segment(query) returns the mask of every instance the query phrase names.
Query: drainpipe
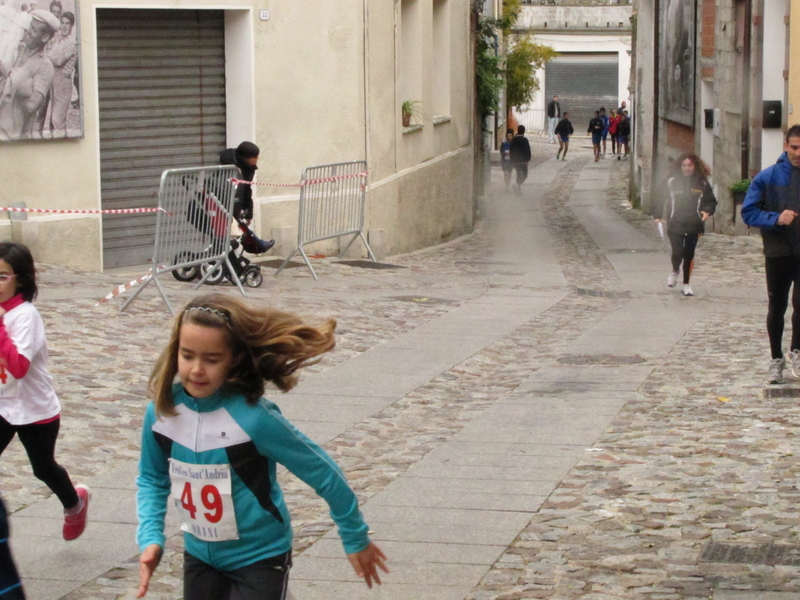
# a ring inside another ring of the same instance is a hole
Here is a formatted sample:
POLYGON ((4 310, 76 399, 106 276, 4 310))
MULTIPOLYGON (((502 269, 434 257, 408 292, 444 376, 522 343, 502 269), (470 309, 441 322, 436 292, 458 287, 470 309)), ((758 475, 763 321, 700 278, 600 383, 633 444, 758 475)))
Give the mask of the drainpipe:
POLYGON ((371 129, 370 116, 370 70, 369 55, 370 51, 369 38, 369 0, 363 0, 363 10, 364 32, 363 36, 364 54, 364 114, 365 136, 365 158, 368 170, 372 168, 371 157, 371 148, 370 133, 371 129))
MULTIPOLYGON (((743 94, 741 125, 741 178, 747 178, 749 174, 750 121, 750 96, 752 92, 752 83, 750 83, 750 88, 747 93, 743 94)), ((751 82, 751 25, 752 13, 751 2, 743 2, 745 12, 744 16, 745 32, 742 51, 743 55, 743 71, 742 76, 744 82, 751 82)))
MULTIPOLYGON (((660 51, 660 42, 662 35, 660 28, 661 6, 661 0, 653 0, 653 15, 654 21, 653 34, 653 49, 654 80, 653 93, 652 142, 652 148, 648 188, 650 195, 651 211, 652 209, 652 200, 658 168, 659 148, 659 133, 661 124, 660 109, 660 66, 661 62, 660 51)), ((637 22, 637 38, 640 33, 639 27, 637 22)))

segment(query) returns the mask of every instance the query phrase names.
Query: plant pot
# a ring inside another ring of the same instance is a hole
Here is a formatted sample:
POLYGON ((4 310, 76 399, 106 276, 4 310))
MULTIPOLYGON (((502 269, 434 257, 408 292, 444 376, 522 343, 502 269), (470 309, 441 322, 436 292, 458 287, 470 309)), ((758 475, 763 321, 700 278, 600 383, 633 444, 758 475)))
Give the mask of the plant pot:
POLYGON ((746 192, 732 192, 732 194, 733 200, 735 205, 739 205, 743 204, 746 194, 746 192))
POLYGON ((413 116, 409 113, 402 113, 402 123, 403 127, 408 127, 410 126, 411 116, 413 116))

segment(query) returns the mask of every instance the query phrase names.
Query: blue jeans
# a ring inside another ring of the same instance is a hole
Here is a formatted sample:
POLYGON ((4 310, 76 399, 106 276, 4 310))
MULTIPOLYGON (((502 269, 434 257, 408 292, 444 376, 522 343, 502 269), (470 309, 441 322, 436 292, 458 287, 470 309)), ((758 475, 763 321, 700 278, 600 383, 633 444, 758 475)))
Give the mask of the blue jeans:
POLYGON ((548 129, 549 141, 554 143, 556 141, 555 128, 559 120, 557 117, 551 118, 548 117, 548 129))

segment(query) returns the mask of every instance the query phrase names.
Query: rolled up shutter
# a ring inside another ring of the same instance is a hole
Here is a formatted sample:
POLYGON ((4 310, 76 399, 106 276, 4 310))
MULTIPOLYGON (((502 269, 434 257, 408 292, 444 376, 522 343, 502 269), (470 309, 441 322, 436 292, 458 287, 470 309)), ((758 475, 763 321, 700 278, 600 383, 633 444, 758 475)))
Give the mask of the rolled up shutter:
MULTIPOLYGON (((219 10, 97 9, 98 84, 99 88, 101 190, 102 208, 109 209, 156 206, 160 175, 164 169, 216 164, 226 142, 225 90, 224 13, 219 10)), ((145 263, 152 259, 155 228, 155 215, 103 215, 104 264, 106 268, 145 263)))
POLYGON ((589 122, 594 116, 594 112, 605 106, 607 115, 618 106, 619 58, 617 53, 563 53, 545 65, 545 96, 549 101, 553 96, 558 95, 562 112, 567 111, 577 135, 586 135, 589 122))

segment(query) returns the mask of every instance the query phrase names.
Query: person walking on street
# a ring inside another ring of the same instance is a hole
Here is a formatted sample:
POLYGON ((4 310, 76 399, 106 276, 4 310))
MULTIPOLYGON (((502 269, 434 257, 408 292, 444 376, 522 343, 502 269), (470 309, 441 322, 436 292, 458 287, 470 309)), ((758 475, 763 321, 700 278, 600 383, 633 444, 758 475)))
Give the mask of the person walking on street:
POLYGON ((510 153, 511 161, 516 172, 516 193, 520 194, 522 185, 527 178, 528 172, 528 164, 531 159, 531 150, 529 142, 525 136, 525 129, 524 125, 518 125, 517 134, 510 142, 510 153))
POLYGON ((624 150, 624 157, 627 161, 628 153, 628 141, 630 133, 630 123, 626 113, 624 111, 617 126, 617 159, 620 160, 623 158, 623 148, 624 150))
POLYGON ((655 198, 654 221, 659 224, 663 218, 667 223, 667 230, 672 251, 671 255, 672 271, 667 280, 668 287, 676 287, 680 266, 683 261, 683 278, 682 295, 693 296, 693 292, 689 284, 696 246, 700 235, 704 233, 705 221, 714 214, 717 202, 708 179, 710 171, 706 164, 694 153, 685 153, 676 160, 664 185, 655 198))
POLYGON ((510 184, 513 171, 513 166, 511 162, 510 151, 511 140, 513 140, 514 132, 512 128, 507 128, 505 141, 501 144, 500 149, 501 166, 504 177, 505 191, 508 192, 510 188, 510 184))
MULTIPOLYGON (((252 182, 258 169, 257 165, 261 149, 254 143, 245 140, 235 148, 228 148, 220 153, 220 164, 227 165, 234 165, 240 170, 243 182, 252 182)), ((236 194, 233 209, 233 215, 234 219, 248 225, 252 222, 254 209, 252 183, 240 183, 236 188, 236 194)), ((265 245, 262 252, 266 252, 274 246, 275 240, 264 240, 265 245)))
POLYGON ((564 112, 564 118, 560 120, 556 127, 555 132, 559 140, 559 150, 555 159, 558 160, 566 161, 566 155, 568 150, 570 137, 574 132, 573 126, 572 125, 568 118, 569 112, 564 112))
POLYGON ((600 111, 595 111, 595 115, 593 119, 590 120, 587 132, 591 134, 595 162, 600 161, 600 146, 604 125, 602 120, 600 117, 600 111))
POLYGON ((556 94, 547 106, 548 125, 549 143, 554 144, 556 141, 555 128, 561 116, 561 111, 559 101, 558 103, 559 98, 556 94))
POLYGON ((610 114, 608 132, 610 136, 611 140, 612 148, 612 156, 617 156, 617 137, 618 135, 617 130, 619 122, 621 118, 617 113, 615 109, 612 109, 610 114))
POLYGON ((749 185, 741 211, 742 219, 749 226, 759 228, 762 237, 768 297, 768 307, 766 325, 771 355, 768 380, 771 384, 783 384, 786 359, 782 347, 784 321, 790 290, 792 291, 792 332, 789 350, 789 364, 794 377, 800 378, 800 281, 800 223, 797 218, 800 213, 800 124, 795 124, 787 131, 784 143, 784 151, 776 163, 760 172, 749 185))
POLYGON ((600 156, 604 159, 606 154, 607 146, 607 140, 609 129, 610 123, 610 119, 606 114, 606 110, 603 106, 600 109, 600 118, 603 123, 603 130, 601 134, 602 142, 602 152, 600 156))

